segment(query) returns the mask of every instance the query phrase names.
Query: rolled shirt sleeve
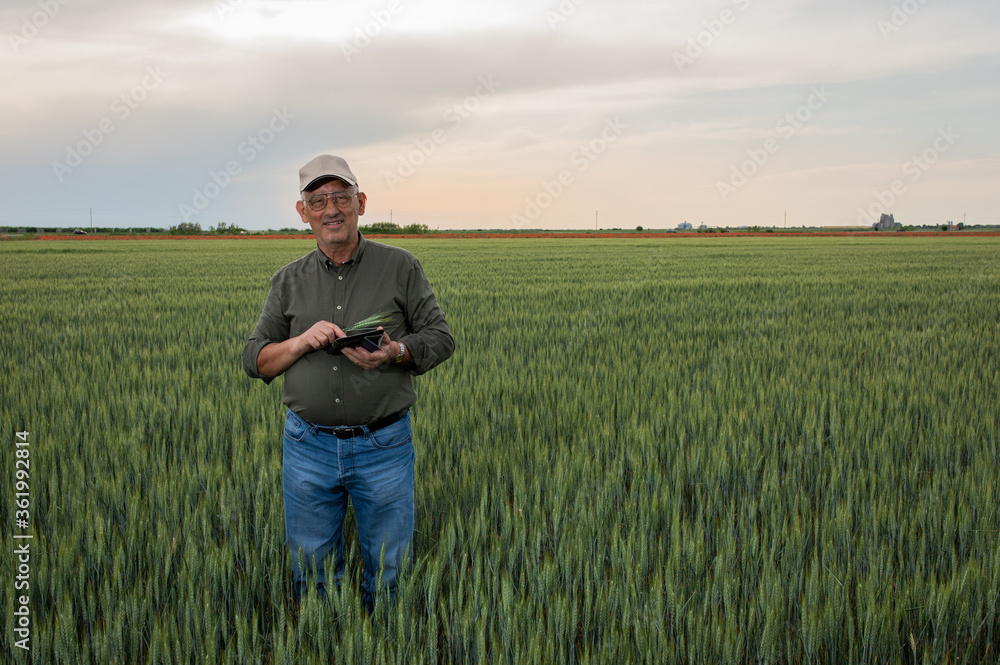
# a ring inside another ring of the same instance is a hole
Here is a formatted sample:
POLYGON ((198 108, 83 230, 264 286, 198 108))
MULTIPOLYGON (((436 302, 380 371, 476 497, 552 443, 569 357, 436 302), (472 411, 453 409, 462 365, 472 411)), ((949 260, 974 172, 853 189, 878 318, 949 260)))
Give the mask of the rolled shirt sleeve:
POLYGON ((275 288, 275 276, 271 277, 271 287, 261 314, 253 332, 242 350, 242 365, 246 374, 252 378, 263 380, 265 384, 269 384, 276 377, 268 377, 260 374, 258 369, 257 360, 260 352, 267 344, 284 341, 289 338, 290 325, 287 319, 282 314, 281 298, 279 289, 275 288))
POLYGON ((414 364, 408 371, 415 376, 425 373, 445 361, 453 354, 455 346, 452 334, 421 265, 417 259, 413 258, 406 290, 408 329, 415 331, 402 337, 400 341, 404 343, 411 354, 414 364))

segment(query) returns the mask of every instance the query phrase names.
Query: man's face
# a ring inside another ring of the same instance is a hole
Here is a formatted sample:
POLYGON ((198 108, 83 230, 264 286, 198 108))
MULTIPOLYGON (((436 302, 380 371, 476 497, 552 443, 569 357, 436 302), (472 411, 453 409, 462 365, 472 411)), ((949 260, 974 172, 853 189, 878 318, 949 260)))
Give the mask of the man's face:
MULTIPOLYGON (((314 211, 311 206, 301 200, 297 202, 296 208, 303 222, 311 226, 321 250, 325 251, 351 245, 357 235, 359 216, 364 214, 366 197, 363 192, 352 196, 346 209, 339 207, 333 198, 326 198, 324 208, 314 211)), ((319 195, 337 192, 352 194, 356 189, 337 178, 325 183, 315 190, 304 192, 303 197, 306 201, 319 195)))

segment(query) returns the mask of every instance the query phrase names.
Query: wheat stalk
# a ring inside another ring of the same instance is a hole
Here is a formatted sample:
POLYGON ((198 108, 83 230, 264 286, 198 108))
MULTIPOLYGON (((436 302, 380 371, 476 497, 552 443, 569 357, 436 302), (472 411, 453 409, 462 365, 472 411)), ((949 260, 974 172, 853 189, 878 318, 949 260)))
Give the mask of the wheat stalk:
POLYGON ((390 313, 384 312, 379 312, 343 329, 345 333, 349 333, 367 328, 376 328, 380 326, 384 328, 394 327, 397 323, 396 317, 390 313))

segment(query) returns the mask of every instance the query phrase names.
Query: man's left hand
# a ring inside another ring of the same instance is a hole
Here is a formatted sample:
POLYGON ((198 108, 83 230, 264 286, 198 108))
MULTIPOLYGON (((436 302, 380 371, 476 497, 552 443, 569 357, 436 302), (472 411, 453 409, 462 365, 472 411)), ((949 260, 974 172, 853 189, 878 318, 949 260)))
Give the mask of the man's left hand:
POLYGON ((364 369, 374 369, 384 364, 391 364, 395 359, 399 352, 399 348, 398 344, 392 342, 387 333, 383 331, 383 334, 380 347, 376 351, 371 352, 361 347, 345 347, 342 351, 343 355, 355 364, 364 369))

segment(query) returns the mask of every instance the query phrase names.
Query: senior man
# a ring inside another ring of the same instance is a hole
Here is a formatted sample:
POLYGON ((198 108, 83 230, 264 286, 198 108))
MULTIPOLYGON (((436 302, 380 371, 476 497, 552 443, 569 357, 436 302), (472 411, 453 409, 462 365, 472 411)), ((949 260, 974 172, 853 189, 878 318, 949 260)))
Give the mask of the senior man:
POLYGON ((335 555, 334 582, 339 585, 344 573, 343 530, 349 497, 354 509, 364 566, 361 598, 370 613, 374 605, 377 573, 384 555, 383 585, 394 595, 398 571, 406 555, 411 556, 415 521, 414 498, 414 451, 409 410, 416 398, 411 379, 438 365, 452 355, 455 342, 420 263, 408 251, 367 240, 358 231, 359 216, 365 214, 366 198, 344 158, 321 154, 299 170, 301 199, 295 204, 303 223, 311 225, 318 248, 277 271, 270 279, 271 287, 255 329, 244 347, 242 358, 245 373, 266 383, 285 373, 282 401, 288 407, 283 434, 283 482, 286 542, 292 551, 295 597, 306 591, 304 575, 314 566, 318 593, 325 596, 324 556, 335 555), (334 341, 345 336, 344 328, 375 315, 383 315, 381 344, 371 350, 359 346, 332 353, 334 341))

